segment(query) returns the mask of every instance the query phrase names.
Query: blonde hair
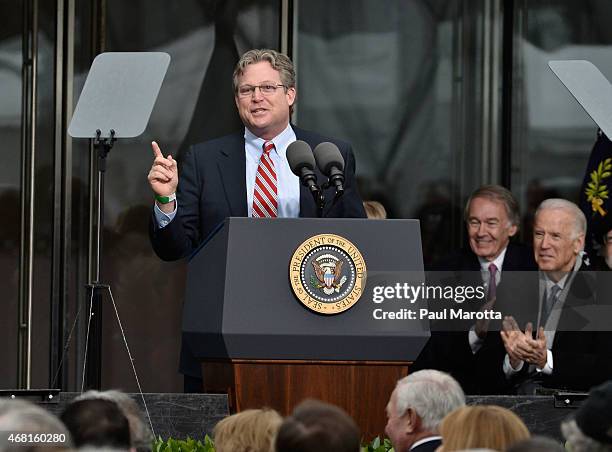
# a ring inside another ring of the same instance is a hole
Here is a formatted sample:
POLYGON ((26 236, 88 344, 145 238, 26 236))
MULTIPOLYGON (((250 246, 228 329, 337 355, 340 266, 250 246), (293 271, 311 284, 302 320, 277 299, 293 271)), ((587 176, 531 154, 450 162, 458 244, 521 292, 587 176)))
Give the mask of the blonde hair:
POLYGON ((493 405, 479 405, 462 407, 452 412, 444 418, 439 428, 442 437, 443 451, 445 452, 477 448, 485 448, 503 451, 515 443, 530 437, 530 433, 522 420, 514 413, 508 409, 493 405))
POLYGON ((363 201, 363 205, 368 219, 387 219, 387 213, 385 208, 380 202, 376 201, 363 201))
POLYGON ((274 442, 279 428, 283 420, 277 411, 265 407, 264 409, 250 409, 230 416, 220 421, 214 428, 213 434, 216 452, 272 452, 274 449, 274 442))

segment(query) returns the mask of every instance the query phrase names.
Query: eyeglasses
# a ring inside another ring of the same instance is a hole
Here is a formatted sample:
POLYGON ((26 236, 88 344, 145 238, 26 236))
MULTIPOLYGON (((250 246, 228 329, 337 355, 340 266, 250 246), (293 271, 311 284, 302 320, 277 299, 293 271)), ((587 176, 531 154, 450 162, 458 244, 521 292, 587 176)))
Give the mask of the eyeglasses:
POLYGON ((261 85, 255 85, 257 86, 249 85, 244 85, 239 87, 237 92, 240 97, 245 97, 252 96, 256 89, 259 88, 260 92, 264 95, 273 95, 279 87, 288 88, 282 84, 263 84, 261 85))

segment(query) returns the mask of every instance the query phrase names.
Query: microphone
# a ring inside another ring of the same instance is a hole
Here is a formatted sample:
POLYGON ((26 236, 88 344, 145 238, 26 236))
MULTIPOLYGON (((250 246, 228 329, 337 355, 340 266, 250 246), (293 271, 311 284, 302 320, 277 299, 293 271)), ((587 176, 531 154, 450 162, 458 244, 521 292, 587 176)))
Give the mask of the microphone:
POLYGON ((344 172, 344 160, 338 148, 335 144, 328 142, 323 142, 317 145, 313 151, 317 165, 323 174, 329 178, 327 183, 324 187, 334 186, 336 190, 336 201, 344 192, 344 172))
POLYGON ((292 172, 300 178, 301 183, 309 189, 316 203, 321 212, 324 205, 324 199, 323 194, 320 188, 316 183, 317 179, 314 170, 316 165, 312 150, 309 144, 301 140, 297 140, 289 145, 286 152, 287 159, 292 172))

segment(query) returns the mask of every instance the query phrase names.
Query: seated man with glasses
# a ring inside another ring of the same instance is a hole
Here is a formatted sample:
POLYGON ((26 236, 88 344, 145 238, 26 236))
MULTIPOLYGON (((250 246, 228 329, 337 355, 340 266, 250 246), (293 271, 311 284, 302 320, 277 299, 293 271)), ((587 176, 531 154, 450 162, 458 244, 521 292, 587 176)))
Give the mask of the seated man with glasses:
MULTIPOLYGON (((497 185, 485 185, 473 192, 466 204, 464 215, 469 241, 469 249, 462 249, 452 254, 431 269, 435 271, 481 272, 474 284, 481 284, 487 288, 487 297, 492 309, 500 289, 505 290, 502 284, 504 271, 525 271, 537 269, 532 249, 509 241, 517 233, 520 220, 518 204, 511 192, 505 188, 497 185)), ((501 393, 505 390, 492 382, 491 386, 484 375, 477 375, 478 354, 488 333, 485 325, 478 321, 469 331, 434 331, 411 370, 431 368, 449 372, 459 381, 466 393, 501 393)))
MULTIPOLYGON (((234 99, 240 117, 245 127, 238 133, 226 136, 192 146, 181 161, 180 182, 176 160, 170 155, 164 156, 159 146, 153 141, 154 161, 147 178, 156 198, 150 229, 150 235, 153 247, 158 256, 164 260, 175 260, 189 256, 208 235, 227 217, 317 217, 317 208, 309 191, 291 171, 286 156, 287 146, 297 140, 303 140, 313 148, 320 143, 328 141, 337 145, 344 159, 344 195, 334 204, 328 203, 323 212, 323 217, 340 218, 366 216, 355 182, 355 161, 350 144, 300 129, 290 124, 290 118, 297 96, 293 63, 287 56, 273 50, 259 49, 246 52, 237 63, 233 75, 234 99)), ((334 198, 333 187, 323 193, 328 201, 334 198)), ((318 184, 322 185, 326 179, 317 169, 318 184)), ((210 115, 215 115, 215 107, 210 105, 210 115)), ((194 372, 199 373, 199 364, 194 372)))

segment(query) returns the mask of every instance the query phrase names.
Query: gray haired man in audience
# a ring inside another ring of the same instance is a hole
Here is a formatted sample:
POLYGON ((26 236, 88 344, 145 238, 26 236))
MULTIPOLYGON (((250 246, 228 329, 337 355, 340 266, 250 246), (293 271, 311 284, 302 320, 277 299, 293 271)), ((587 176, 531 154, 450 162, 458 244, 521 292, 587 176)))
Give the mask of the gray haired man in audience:
POLYGON ((0 430, 3 434, 0 438, 0 452, 28 452, 68 450, 72 448, 72 443, 70 435, 67 429, 59 419, 46 410, 24 400, 0 399, 0 430), (22 433, 27 435, 44 434, 49 441, 37 443, 27 438, 9 438, 10 432, 15 435, 22 433))
POLYGON ((433 452, 441 445, 441 438, 438 433, 438 425, 446 415, 455 409, 465 405, 465 395, 457 381, 448 374, 434 370, 421 370, 399 380, 391 396, 386 409, 388 419, 385 431, 392 443, 396 452, 414 451, 419 452, 433 452))
POLYGON ((572 417, 561 424, 561 428, 563 435, 567 442, 568 451, 577 452, 612 452, 612 381, 609 381, 591 390, 588 398, 572 417))

